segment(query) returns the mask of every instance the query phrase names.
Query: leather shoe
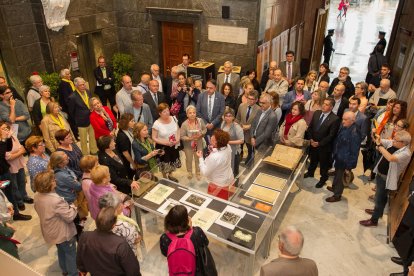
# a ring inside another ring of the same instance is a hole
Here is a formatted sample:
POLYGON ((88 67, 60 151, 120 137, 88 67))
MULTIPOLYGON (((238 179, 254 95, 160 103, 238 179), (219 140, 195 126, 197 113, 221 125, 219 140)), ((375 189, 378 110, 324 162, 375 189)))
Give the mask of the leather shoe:
POLYGON ((341 200, 341 197, 332 196, 327 198, 326 197, 325 201, 330 203, 337 202, 341 200))
POLYGON ((24 197, 23 202, 29 204, 33 204, 34 202, 34 200, 32 198, 28 197, 26 198, 25 199, 24 197))
POLYGON ((365 212, 370 215, 372 215, 374 213, 374 209, 365 209, 365 212))
POLYGON ((404 272, 399 272, 401 273, 391 273, 390 276, 404 276, 405 275, 404 272))
POLYGON ((366 219, 368 220, 361 220, 360 223, 359 221, 360 225, 367 227, 376 227, 378 226, 378 222, 375 222, 370 219, 366 219))
POLYGON ((327 190, 331 192, 333 192, 333 187, 331 186, 327 186, 327 190))
POLYGON ((311 173, 306 172, 304 175, 304 178, 314 177, 314 175, 309 174, 311 173))
POLYGON ((24 211, 25 209, 25 205, 23 204, 18 204, 18 207, 19 211, 24 211))
POLYGON ((14 221, 21 220, 25 221, 33 219, 32 218, 32 216, 30 215, 19 214, 21 213, 13 215, 13 219, 14 221))
POLYGON ((317 188, 321 188, 327 183, 319 181, 315 186, 317 188))
POLYGON ((391 261, 399 265, 403 265, 403 261, 401 257, 391 257, 391 261))

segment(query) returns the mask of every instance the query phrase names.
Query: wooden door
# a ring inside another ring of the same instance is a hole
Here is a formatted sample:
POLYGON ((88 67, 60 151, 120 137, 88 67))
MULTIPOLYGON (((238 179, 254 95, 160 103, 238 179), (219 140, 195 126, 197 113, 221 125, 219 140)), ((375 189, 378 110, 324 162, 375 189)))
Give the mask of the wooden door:
POLYGON ((185 52, 190 55, 190 61, 193 56, 193 25, 189 24, 166 22, 162 22, 162 32, 163 52, 164 76, 168 76, 170 71, 171 67, 178 65, 182 63, 182 56, 185 52))

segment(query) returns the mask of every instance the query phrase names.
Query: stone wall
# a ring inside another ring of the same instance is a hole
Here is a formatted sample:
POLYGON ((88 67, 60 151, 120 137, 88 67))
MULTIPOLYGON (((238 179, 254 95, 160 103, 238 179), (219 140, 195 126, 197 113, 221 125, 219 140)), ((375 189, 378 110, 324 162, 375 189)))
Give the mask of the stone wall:
MULTIPOLYGON (((199 18, 199 25, 195 26, 197 34, 196 35, 195 51, 193 60, 203 59, 216 62, 216 68, 227 60, 231 60, 236 65, 241 65, 244 70, 255 67, 255 57, 257 41, 257 26, 256 22, 258 10, 258 0, 233 1, 217 0, 195 0, 191 1, 185 0, 124 0, 115 2, 116 16, 118 24, 119 43, 121 51, 133 54, 135 62, 134 66, 136 73, 134 76, 134 82, 140 73, 149 70, 150 64, 155 63, 162 65, 162 57, 160 54, 160 34, 158 26, 155 26, 157 21, 150 15, 147 8, 151 7, 177 9, 201 10, 199 18), (242 27, 249 27, 248 41, 247 45, 232 44, 208 41, 208 24, 242 27), (230 19, 221 19, 221 5, 230 6, 230 19)), ((167 17, 171 20, 185 21, 188 17, 186 11, 176 11, 174 16, 170 14, 166 14, 164 21, 167 17)))
POLYGON ((0 48, 4 66, 12 85, 22 89, 27 78, 33 71, 53 71, 53 64, 43 19, 40 13, 42 7, 40 1, 20 0, 4 0, 0 2, 0 26, 2 30, 0 33, 0 48))

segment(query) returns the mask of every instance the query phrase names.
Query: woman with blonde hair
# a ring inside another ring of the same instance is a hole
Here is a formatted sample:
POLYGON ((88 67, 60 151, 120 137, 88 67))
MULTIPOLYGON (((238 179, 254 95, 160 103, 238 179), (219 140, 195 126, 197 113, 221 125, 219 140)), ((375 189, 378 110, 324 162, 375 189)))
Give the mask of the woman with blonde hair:
POLYGON ((117 128, 117 123, 115 117, 112 112, 107 106, 103 106, 100 100, 96 97, 92 97, 89 101, 89 105, 91 108, 90 118, 90 122, 94 130, 95 135, 95 139, 98 140, 101 136, 108 135, 115 136, 116 126, 117 128))
POLYGON ((60 113, 60 105, 56 102, 49 102, 46 108, 47 115, 42 119, 41 124, 41 129, 45 142, 47 148, 52 154, 59 146, 59 144, 55 137, 55 133, 59 130, 64 129, 68 130, 74 142, 76 140, 68 122, 60 113))
MULTIPOLYGON (((181 139, 183 142, 183 150, 185 154, 186 158, 186 166, 188 174, 186 178, 191 179, 193 176, 192 168, 193 158, 195 162, 195 170, 198 181, 201 178, 199 166, 198 157, 196 153, 199 150, 203 150, 203 138, 207 131, 204 121, 196 116, 196 108, 193 106, 188 106, 186 110, 187 120, 183 122, 180 131, 181 139)), ((222 85, 225 86, 226 84, 222 85)))
POLYGON ((312 119, 313 113, 318 110, 321 110, 323 101, 324 101, 324 97, 322 95, 323 93, 318 89, 317 89, 311 93, 311 99, 308 100, 304 106, 305 108, 305 113, 304 118, 307 124, 308 125, 309 125, 312 119))
POLYGON ((40 131, 41 120, 47 115, 46 109, 49 102, 53 101, 53 99, 51 99, 50 87, 46 85, 42 85, 39 89, 39 92, 41 96, 41 98, 35 101, 33 106, 32 117, 34 123, 37 128, 38 126, 40 131))
POLYGON ((305 83, 304 90, 306 90, 310 92, 311 93, 317 89, 318 88, 317 77, 317 72, 313 70, 312 70, 310 71, 309 71, 305 79, 305 83))

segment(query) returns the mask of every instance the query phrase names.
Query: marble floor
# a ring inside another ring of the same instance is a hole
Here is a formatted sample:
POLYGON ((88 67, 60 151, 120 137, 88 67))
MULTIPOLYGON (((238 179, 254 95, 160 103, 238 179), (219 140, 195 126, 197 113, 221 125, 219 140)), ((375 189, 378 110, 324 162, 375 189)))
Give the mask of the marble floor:
MULTIPOLYGON (((399 272, 402 268, 390 261, 390 257, 396 255, 395 251, 387 242, 386 213, 376 229, 360 227, 358 221, 370 217, 364 213, 364 208, 371 208, 374 204, 368 200, 373 184, 368 182, 362 170, 362 159, 354 171, 355 177, 353 185, 345 190, 343 200, 337 203, 327 203, 323 200, 332 194, 325 188, 317 189, 313 187, 318 180, 314 178, 307 178, 291 192, 277 218, 278 229, 294 224, 301 229, 305 237, 305 244, 301 255, 316 261, 320 275, 387 275, 392 272, 399 272)), ((336 49, 331 66, 334 72, 331 77, 337 74, 340 66, 350 66, 353 82, 364 80, 369 54, 377 41, 377 30, 385 30, 389 39, 398 0, 375 0, 373 1, 360 1, 360 5, 352 5, 348 11, 347 19, 336 20, 338 1, 332 1, 328 24, 328 29, 335 28, 334 45, 336 49)), ((34 216, 30 222, 14 222, 17 229, 16 238, 23 243, 19 248, 20 259, 44 275, 61 275, 58 265, 55 246, 46 246, 41 236, 39 221, 32 205, 26 205, 27 209, 23 212, 34 216)), ((147 253, 139 257, 143 275, 167 275, 167 261, 160 253, 158 240, 163 231, 163 221, 150 214, 143 214, 143 223, 147 253)), ((210 248, 215 259, 220 275, 242 275, 247 257, 239 252, 217 242, 211 242, 210 248)), ((273 238, 269 259, 264 259, 259 256, 255 262, 255 275, 259 275, 261 265, 269 262, 278 256, 277 238, 273 238)), ((177 174, 184 184, 187 180, 184 171, 177 174)), ((94 225, 89 218, 86 228, 90 230, 94 229, 94 225)))

